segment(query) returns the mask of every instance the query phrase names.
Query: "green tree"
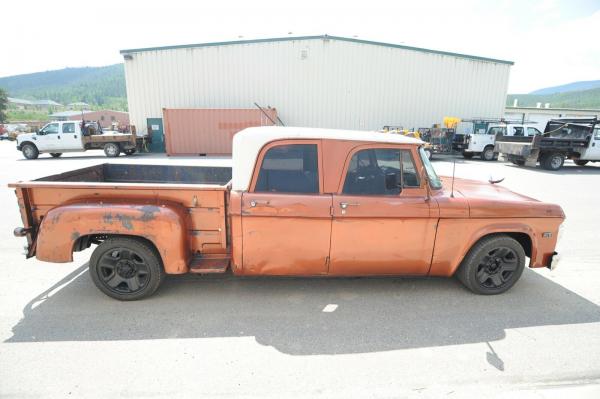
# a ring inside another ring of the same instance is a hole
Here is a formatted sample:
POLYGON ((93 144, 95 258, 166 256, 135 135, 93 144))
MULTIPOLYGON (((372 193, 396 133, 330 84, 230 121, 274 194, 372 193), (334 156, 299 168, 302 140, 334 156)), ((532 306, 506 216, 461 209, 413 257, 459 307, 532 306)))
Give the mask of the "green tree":
POLYGON ((7 95, 4 89, 0 88, 0 123, 4 123, 6 120, 6 114, 5 112, 8 106, 8 100, 7 95))

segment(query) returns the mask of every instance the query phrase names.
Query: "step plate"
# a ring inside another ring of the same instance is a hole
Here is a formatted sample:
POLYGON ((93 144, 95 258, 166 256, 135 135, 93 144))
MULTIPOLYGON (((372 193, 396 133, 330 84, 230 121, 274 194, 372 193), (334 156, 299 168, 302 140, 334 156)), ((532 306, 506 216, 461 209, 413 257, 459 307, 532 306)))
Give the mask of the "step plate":
POLYGON ((229 265, 230 259, 228 258, 195 258, 190 263, 190 272, 200 274, 208 274, 225 273, 229 265))

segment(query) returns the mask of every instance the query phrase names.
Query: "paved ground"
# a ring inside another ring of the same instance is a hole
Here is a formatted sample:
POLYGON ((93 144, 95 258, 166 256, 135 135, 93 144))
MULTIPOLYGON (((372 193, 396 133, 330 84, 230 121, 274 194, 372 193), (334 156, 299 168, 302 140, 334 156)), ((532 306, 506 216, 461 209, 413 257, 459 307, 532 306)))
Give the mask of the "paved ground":
MULTIPOLYGON (((107 161, 100 153, 77 154, 58 159, 43 157, 36 161, 25 161, 14 149, 14 143, 0 142, 0 205, 3 209, 0 229, 0 397, 130 397, 223 396, 244 397, 438 397, 485 396, 513 397, 517 391, 523 397, 600 397, 600 243, 597 231, 600 220, 600 166, 576 167, 570 163, 560 172, 518 168, 506 163, 456 160, 456 175, 486 179, 490 174, 507 177, 502 184, 524 194, 563 205, 568 217, 560 248, 563 258, 558 270, 526 270, 520 282, 507 294, 494 297, 473 296, 452 279, 238 279, 230 277, 181 277, 169 279, 153 298, 135 303, 121 303, 107 298, 94 287, 86 269, 90 251, 79 253, 72 264, 47 264, 21 256, 22 240, 13 237, 11 232, 20 222, 13 192, 4 186, 8 182, 43 176, 107 161), (322 312, 327 304, 339 305, 333 313, 322 312)), ((146 155, 120 159, 116 162, 229 164, 227 159, 168 159, 146 155)), ((451 174, 452 164, 447 157, 434 163, 440 173, 451 174)))

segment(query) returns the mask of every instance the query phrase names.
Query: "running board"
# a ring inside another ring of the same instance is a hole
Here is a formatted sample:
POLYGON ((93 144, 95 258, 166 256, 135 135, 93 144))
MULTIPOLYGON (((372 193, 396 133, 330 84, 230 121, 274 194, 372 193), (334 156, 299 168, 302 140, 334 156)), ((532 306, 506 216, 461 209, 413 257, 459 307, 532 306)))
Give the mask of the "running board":
POLYGON ((208 254, 206 255, 193 257, 189 264, 190 273, 205 274, 211 274, 224 273, 226 272, 230 262, 230 256, 223 254, 208 254))

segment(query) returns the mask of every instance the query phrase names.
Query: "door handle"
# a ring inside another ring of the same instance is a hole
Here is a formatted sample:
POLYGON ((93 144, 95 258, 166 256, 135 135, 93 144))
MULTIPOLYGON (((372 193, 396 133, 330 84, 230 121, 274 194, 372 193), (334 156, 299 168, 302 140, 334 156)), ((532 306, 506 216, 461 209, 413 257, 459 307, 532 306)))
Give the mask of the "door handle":
POLYGON ((358 206, 361 204, 357 203, 352 203, 344 202, 340 202, 340 207, 343 209, 347 209, 348 206, 358 206))
POLYGON ((59 139, 61 139, 61 136, 59 135, 56 137, 59 139))
POLYGON ((253 201, 255 200, 250 201, 250 207, 263 206, 271 206, 270 203, 270 201, 266 201, 260 202, 262 201, 253 201))
POLYGON ((77 138, 77 135, 74 135, 74 138, 77 138))

